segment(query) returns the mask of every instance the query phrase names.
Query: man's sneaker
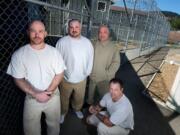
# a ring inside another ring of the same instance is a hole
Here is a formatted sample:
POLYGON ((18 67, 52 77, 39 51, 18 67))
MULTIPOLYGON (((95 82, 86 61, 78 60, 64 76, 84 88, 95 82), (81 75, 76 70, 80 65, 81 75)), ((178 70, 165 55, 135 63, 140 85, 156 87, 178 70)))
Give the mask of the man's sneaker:
POLYGON ((77 116, 79 119, 83 119, 84 116, 82 112, 81 111, 77 111, 75 112, 77 116))
POLYGON ((65 114, 63 114, 62 116, 61 114, 60 123, 61 124, 64 122, 65 114))

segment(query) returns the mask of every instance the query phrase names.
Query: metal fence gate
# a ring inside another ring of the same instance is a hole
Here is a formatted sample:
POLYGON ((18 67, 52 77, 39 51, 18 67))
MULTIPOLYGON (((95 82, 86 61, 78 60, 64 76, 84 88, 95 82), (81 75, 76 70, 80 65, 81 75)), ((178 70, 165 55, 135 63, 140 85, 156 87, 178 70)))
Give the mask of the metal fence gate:
POLYGON ((54 46, 58 39, 67 34, 67 24, 69 19, 74 18, 80 19, 83 27, 82 30, 82 34, 94 40, 97 36, 97 29, 100 24, 106 24, 110 26, 112 38, 117 45, 122 46, 125 52, 131 49, 139 49, 137 56, 142 54, 143 51, 151 50, 151 48, 157 48, 164 45, 167 39, 167 36, 170 28, 169 24, 156 5, 155 0, 118 0, 122 3, 121 7, 113 6, 110 0, 1 0, 0 3, 0 64, 0 135, 19 135, 23 134, 22 129, 22 117, 24 94, 15 86, 11 77, 6 74, 7 67, 10 61, 12 53, 18 48, 28 42, 26 34, 26 28, 29 21, 35 19, 40 19, 44 21, 48 32, 48 36, 46 42, 54 46))

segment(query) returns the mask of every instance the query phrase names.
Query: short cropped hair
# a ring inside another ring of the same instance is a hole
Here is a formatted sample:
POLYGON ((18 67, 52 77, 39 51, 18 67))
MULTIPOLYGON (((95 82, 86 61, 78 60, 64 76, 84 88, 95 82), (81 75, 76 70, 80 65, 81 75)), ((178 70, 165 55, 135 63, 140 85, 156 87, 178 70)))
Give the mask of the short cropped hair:
POLYGON ((110 39, 112 32, 109 26, 105 24, 101 24, 103 25, 100 25, 98 29, 98 33, 99 33, 101 28, 106 28, 108 31, 108 35, 110 39))
POLYGON ((99 32, 102 27, 108 28, 107 29, 109 32, 110 34, 110 29, 108 25, 104 24, 101 24, 98 29, 99 32))
POLYGON ((44 26, 45 28, 45 24, 42 20, 38 19, 33 19, 35 20, 31 20, 28 24, 27 30, 28 29, 29 30, 32 24, 37 21, 37 22, 41 22, 44 26))
POLYGON ((120 88, 124 88, 124 85, 122 80, 118 78, 112 78, 109 82, 109 84, 113 83, 117 83, 122 87, 120 88))
POLYGON ((79 22, 81 24, 80 20, 78 19, 72 19, 68 21, 68 25, 69 27, 71 23, 74 22, 79 22))

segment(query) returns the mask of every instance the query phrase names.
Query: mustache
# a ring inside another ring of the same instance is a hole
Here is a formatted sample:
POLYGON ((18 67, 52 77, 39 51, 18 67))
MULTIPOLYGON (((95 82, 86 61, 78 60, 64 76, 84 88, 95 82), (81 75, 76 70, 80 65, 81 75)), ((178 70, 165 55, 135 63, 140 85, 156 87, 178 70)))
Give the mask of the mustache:
POLYGON ((72 33, 77 33, 77 31, 72 31, 72 33))
POLYGON ((32 38, 35 39, 41 39, 43 38, 37 37, 32 38))

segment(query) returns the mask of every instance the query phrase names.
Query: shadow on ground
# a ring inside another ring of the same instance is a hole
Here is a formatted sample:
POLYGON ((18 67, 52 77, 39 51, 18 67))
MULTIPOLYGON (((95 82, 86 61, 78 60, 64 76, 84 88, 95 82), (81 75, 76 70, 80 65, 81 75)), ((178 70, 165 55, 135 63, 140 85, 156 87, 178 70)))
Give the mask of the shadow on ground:
MULTIPOLYGON (((169 124, 169 120, 174 118, 178 115, 173 113, 170 117, 165 117, 162 112, 169 112, 169 110, 157 105, 152 99, 147 97, 142 94, 142 92, 145 88, 144 84, 142 82, 130 62, 124 54, 121 58, 122 58, 127 61, 125 64, 123 64, 115 76, 123 80, 125 85, 125 89, 124 92, 126 95, 130 100, 133 106, 134 112, 135 126, 133 131, 131 131, 130 135, 175 135, 174 131, 173 130, 169 124)), ((70 111, 67 116, 64 123, 61 126, 61 131, 60 135, 96 135, 96 128, 86 125, 85 120, 79 120, 72 111, 70 111)), ((83 108, 83 112, 87 115, 87 108, 83 108)))
POLYGON ((145 88, 144 84, 142 83, 140 79, 130 62, 129 61, 121 67, 117 74, 117 77, 121 78, 124 82, 125 84, 125 88, 124 92, 130 100, 133 106, 134 111, 134 115, 135 123, 134 131, 131 132, 130 135, 175 135, 174 131, 173 131, 168 123, 168 122, 156 104, 149 98, 145 97, 142 93, 142 92, 145 88))

